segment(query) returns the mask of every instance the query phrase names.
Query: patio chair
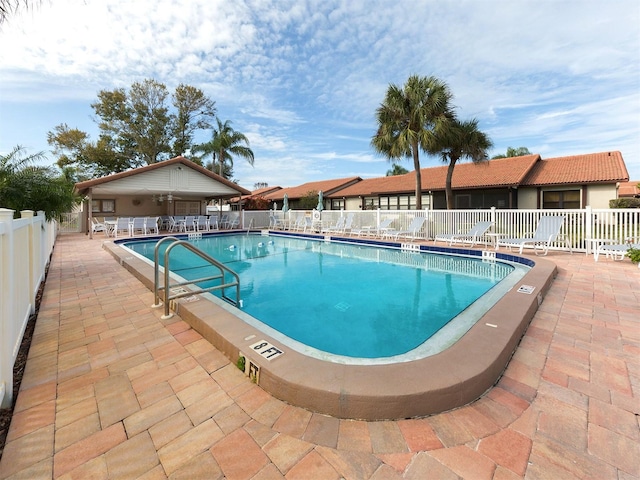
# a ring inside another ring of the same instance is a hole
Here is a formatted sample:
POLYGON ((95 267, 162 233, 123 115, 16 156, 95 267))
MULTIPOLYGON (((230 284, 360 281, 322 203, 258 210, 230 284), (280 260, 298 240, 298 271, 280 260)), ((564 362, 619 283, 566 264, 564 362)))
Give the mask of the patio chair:
MULTIPOLYGON (((615 261, 622 261, 624 258, 628 250, 632 248, 635 249, 640 249, 640 239, 629 239, 628 243, 618 244, 605 244, 598 246, 594 252, 594 261, 598 261, 599 255, 604 253, 607 258, 611 257, 615 261)), ((639 266, 640 269, 640 263, 639 266)))
POLYGON ((299 213, 295 221, 292 222, 292 226, 289 229, 301 231, 299 230, 304 230, 306 225, 306 215, 303 213, 299 213))
POLYGON ((128 217, 118 217, 115 224, 113 231, 114 233, 114 237, 117 238, 121 232, 126 232, 126 235, 129 236, 131 235, 131 219, 128 217))
POLYGON ((104 223, 100 223, 97 219, 96 217, 92 217, 92 224, 91 229, 92 227, 92 233, 101 232, 106 232, 106 227, 104 223))
POLYGON ((207 216, 202 216, 202 215, 197 217, 196 224, 196 229, 199 231, 204 231, 202 230, 208 231, 210 227, 209 220, 207 216))
POLYGON ((229 227, 230 229, 239 228, 240 222, 240 218, 239 214, 232 217, 230 217, 229 227))
POLYGON ((422 228, 427 217, 414 217, 411 222, 407 229, 396 230, 392 229, 383 232, 383 236, 398 239, 401 237, 410 237, 412 241, 416 239, 418 233, 422 228))
POLYGON ((340 216, 334 225, 322 229, 321 231, 322 233, 326 233, 341 232, 344 227, 345 223, 345 218, 344 216, 340 216))
POLYGON ((172 223, 171 217, 167 215, 162 215, 160 218, 160 229, 162 230, 169 231, 172 223))
POLYGON ((192 231, 197 231, 196 217, 194 216, 186 216, 184 220, 184 226, 183 224, 184 230, 185 232, 192 231))
POLYGON ((479 240, 492 226, 493 222, 488 221, 477 222, 467 233, 443 234, 437 234, 434 239, 434 243, 437 241, 441 241, 448 242, 450 247, 455 242, 460 242, 464 244, 468 242, 470 243, 470 247, 473 247, 479 240))
POLYGON ((353 228, 349 231, 351 235, 357 234, 359 236, 365 235, 370 236, 383 235, 385 231, 389 230, 391 225, 395 218, 391 217, 388 217, 381 221, 379 225, 375 227, 371 226, 365 226, 358 228, 353 228))
POLYGON ((146 232, 146 218, 144 217, 134 217, 133 220, 130 225, 130 235, 135 235, 137 231, 141 234, 145 234, 146 232))
POLYGON ((270 229, 284 229, 284 221, 280 219, 275 214, 271 213, 273 214, 270 214, 270 229))
POLYGON ((159 234, 160 226, 162 223, 161 217, 158 216, 154 217, 146 217, 145 222, 145 231, 144 229, 145 234, 150 234, 152 233, 159 234))
MULTIPOLYGON (((535 231, 532 236, 527 236, 520 238, 512 238, 498 239, 496 247, 505 246, 510 250, 514 247, 519 247, 519 253, 522 254, 524 246, 533 246, 535 255, 540 255, 537 250, 542 249, 542 256, 547 255, 549 247, 560 235, 560 231, 562 227, 565 217, 563 216, 542 216, 539 221, 535 231)), ((571 254, 573 252, 567 238, 565 236, 565 241, 571 254)))

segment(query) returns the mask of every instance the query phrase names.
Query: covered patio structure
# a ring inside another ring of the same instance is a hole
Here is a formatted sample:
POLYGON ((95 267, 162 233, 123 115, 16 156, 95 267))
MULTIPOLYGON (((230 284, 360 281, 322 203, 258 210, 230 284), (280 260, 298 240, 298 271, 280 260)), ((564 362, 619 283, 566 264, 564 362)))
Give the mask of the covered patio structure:
POLYGON ((94 217, 119 217, 193 215, 207 215, 206 205, 213 200, 223 201, 250 194, 249 191, 183 157, 179 156, 172 159, 107 176, 77 183, 75 187, 78 194, 84 197, 82 221, 82 230, 92 238, 93 232, 91 226, 94 217))

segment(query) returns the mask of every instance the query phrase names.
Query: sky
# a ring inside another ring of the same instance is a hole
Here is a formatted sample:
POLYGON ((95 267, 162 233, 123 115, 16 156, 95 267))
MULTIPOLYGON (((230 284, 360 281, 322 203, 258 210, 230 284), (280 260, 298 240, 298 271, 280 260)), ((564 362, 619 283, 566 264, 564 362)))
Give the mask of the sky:
MULTIPOLYGON (((5 155, 19 144, 30 154, 44 152, 50 164, 56 163, 46 136, 60 123, 87 132, 94 141, 99 135, 92 106, 100 90, 127 89, 135 82, 155 78, 172 92, 179 83, 195 86, 216 102, 218 117, 247 136, 256 159, 253 167, 241 157, 234 161, 234 178, 249 191, 259 182, 283 188, 313 181, 357 176, 367 178, 384 176, 392 164, 369 145, 376 130, 375 112, 391 83, 401 87, 410 75, 435 76, 449 85, 459 120, 475 119, 494 144, 489 156, 506 153, 508 147, 525 147, 545 158, 620 150, 632 180, 640 180, 640 3, 636 0, 473 0, 233 0, 42 0, 12 16, 0 27, 0 154, 5 155)), ((442 165, 442 159, 421 154, 422 167, 442 165)), ((200 132, 197 141, 208 141, 212 132, 200 132)), ((399 162, 411 171, 411 160, 399 162)))

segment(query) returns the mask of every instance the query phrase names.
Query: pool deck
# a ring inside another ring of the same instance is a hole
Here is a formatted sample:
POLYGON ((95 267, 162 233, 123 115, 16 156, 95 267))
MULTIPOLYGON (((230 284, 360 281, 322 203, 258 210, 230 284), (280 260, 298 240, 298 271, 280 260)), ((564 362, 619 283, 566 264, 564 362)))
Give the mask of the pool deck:
POLYGON ((628 261, 618 262, 577 253, 550 252, 547 258, 557 264, 558 274, 533 319, 503 377, 486 395, 469 405, 421 419, 372 422, 336 419, 291 406, 266 394, 178 316, 162 321, 162 309, 152 309, 153 293, 102 249, 103 238, 78 234, 60 236, 55 247, 26 368, 0 466, 0 478, 98 478, 359 479, 584 479, 640 479, 640 269, 628 261))

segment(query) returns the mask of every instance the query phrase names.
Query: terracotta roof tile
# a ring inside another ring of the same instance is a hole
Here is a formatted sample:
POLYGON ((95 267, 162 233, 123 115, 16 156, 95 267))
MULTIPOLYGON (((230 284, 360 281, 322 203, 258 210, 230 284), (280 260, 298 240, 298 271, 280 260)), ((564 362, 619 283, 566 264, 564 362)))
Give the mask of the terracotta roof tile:
POLYGON ((547 159, 537 163, 522 184, 528 186, 558 184, 576 184, 627 181, 629 176, 620 152, 616 151, 552 158, 547 159))
POLYGON ((640 188, 637 186, 640 185, 640 180, 634 180, 636 181, 620 182, 618 193, 619 197, 636 197, 640 196, 640 188))
POLYGON ((346 178, 310 182, 294 187, 284 188, 264 196, 270 200, 281 200, 284 198, 285 192, 290 200, 298 199, 303 197, 308 193, 322 191, 324 196, 327 197, 333 193, 342 189, 350 185, 361 181, 361 177, 350 177, 346 178))
MULTIPOLYGON (((517 157, 491 160, 477 164, 471 163, 464 163, 456 164, 453 175, 452 184, 454 189, 463 189, 519 185, 536 162, 540 160, 540 155, 529 155, 517 157)), ((366 179, 342 190, 331 196, 336 197, 359 196, 411 192, 415 192, 415 171, 403 175, 366 179)), ((447 165, 421 169, 423 191, 440 191, 445 189, 447 165)))

